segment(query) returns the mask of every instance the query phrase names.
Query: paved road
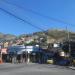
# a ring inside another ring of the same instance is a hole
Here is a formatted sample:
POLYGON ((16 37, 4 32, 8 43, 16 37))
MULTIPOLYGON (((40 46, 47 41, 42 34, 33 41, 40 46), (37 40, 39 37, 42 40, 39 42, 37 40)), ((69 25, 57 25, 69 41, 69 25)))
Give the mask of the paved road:
POLYGON ((47 65, 41 64, 43 65, 39 64, 35 64, 29 63, 31 64, 1 64, 0 67, 0 75, 75 75, 75 70, 73 70, 63 67, 51 65, 47 65))

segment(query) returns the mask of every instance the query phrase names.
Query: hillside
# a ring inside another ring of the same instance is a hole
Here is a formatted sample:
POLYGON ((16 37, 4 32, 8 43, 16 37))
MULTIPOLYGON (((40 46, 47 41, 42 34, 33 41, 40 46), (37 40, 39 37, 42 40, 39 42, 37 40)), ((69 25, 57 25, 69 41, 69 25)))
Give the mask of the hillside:
POLYGON ((1 42, 4 41, 13 40, 17 37, 14 35, 8 34, 0 33, 0 40, 1 42))
MULTIPOLYGON (((32 34, 27 34, 19 35, 18 37, 14 35, 8 34, 6 34, 0 33, 0 41, 12 40, 16 40, 14 39, 17 38, 19 39, 23 37, 34 37, 32 38, 40 37, 38 38, 43 37, 47 38, 48 41, 54 41, 52 40, 58 41, 62 41, 68 39, 68 32, 67 31, 63 30, 46 30, 48 31, 40 32, 36 32, 32 34)), ((75 38, 75 33, 73 32, 69 32, 70 33, 70 37, 74 36, 73 37, 74 40, 75 38)))
MULTIPOLYGON (((33 34, 35 35, 48 37, 47 40, 52 41, 52 40, 59 41, 68 40, 68 31, 64 30, 48 30, 44 32, 38 32, 33 34)), ((69 32, 70 39, 75 39, 75 33, 73 32, 69 32)))

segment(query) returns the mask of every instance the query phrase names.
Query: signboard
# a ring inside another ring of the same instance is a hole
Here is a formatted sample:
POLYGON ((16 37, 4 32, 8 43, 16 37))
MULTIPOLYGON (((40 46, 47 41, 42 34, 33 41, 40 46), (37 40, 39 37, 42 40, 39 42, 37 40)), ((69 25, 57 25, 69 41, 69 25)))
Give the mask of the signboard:
POLYGON ((26 52, 27 50, 29 54, 32 50, 33 52, 34 47, 32 46, 26 46, 26 52))
POLYGON ((7 48, 3 48, 2 50, 1 48, 1 53, 3 54, 7 54, 7 48))

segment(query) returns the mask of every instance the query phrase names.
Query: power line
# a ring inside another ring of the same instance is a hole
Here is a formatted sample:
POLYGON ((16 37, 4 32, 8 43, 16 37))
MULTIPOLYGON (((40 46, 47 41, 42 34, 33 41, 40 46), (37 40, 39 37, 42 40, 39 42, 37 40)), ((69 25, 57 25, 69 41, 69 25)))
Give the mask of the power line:
MULTIPOLYGON (((4 1, 2 0, 4 3, 15 6, 20 9, 31 13, 36 14, 34 13, 28 9, 24 9, 20 6, 17 5, 5 0, 4 1)), ((44 27, 41 28, 49 28, 49 26, 45 25, 40 25, 44 27)))
POLYGON ((17 19, 24 22, 25 23, 26 23, 31 26, 37 29, 44 31, 43 29, 39 27, 34 25, 26 20, 19 17, 8 11, 0 7, 0 11, 1 10, 12 16, 17 19))
MULTIPOLYGON (((3 2, 14 5, 15 6, 24 10, 27 11, 31 12, 37 15, 41 16, 45 18, 50 19, 54 21, 62 23, 67 24, 67 23, 60 20, 53 18, 52 18, 48 16, 43 15, 30 9, 26 9, 23 7, 13 3, 3 0, 2 0, 3 2)), ((45 31, 45 30, 37 26, 36 26, 29 22, 17 16, 18 19, 22 21, 27 23, 35 28, 39 29, 40 30, 45 31)), ((73 24, 69 24, 68 22, 68 25, 72 25, 73 24)), ((15 16, 16 16, 16 15, 15 14, 15 16)))
POLYGON ((19 8, 25 10, 23 11, 27 11, 37 15, 43 17, 43 18, 51 20, 57 22, 69 25, 73 25, 75 24, 71 24, 67 22, 61 20, 48 16, 42 14, 37 12, 30 9, 27 9, 21 6, 14 3, 9 2, 4 0, 4 2, 8 3, 9 4, 13 5, 19 8))
MULTIPOLYGON (((3 11, 5 11, 7 13, 24 22, 29 24, 30 26, 33 26, 35 28, 39 29, 39 30, 45 31, 45 30, 39 27, 32 24, 33 24, 15 15, 14 15, 13 14, 3 9, 3 11)), ((8 1, 2 0, 4 2, 9 4, 15 5, 16 7, 21 8, 23 9, 23 7, 19 6, 16 5, 16 4, 13 4, 11 2, 8 2, 8 1)), ((31 11, 32 13, 38 14, 39 16, 42 16, 45 17, 45 16, 34 11, 28 9, 26 9, 27 11, 31 11)), ((25 9, 24 10, 25 10, 25 9)), ((48 17, 47 17, 48 18, 48 17)))

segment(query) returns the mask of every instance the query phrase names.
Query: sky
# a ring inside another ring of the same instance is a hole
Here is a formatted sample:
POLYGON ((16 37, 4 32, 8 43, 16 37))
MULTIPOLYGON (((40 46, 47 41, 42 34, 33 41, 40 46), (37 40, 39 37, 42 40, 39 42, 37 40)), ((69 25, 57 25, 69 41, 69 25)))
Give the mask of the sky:
POLYGON ((0 8, 1 8, 7 11, 20 18, 27 21, 27 23, 21 20, 16 18, 15 17, 0 9, 0 32, 7 34, 13 34, 18 35, 23 34, 27 34, 39 31, 41 31, 42 28, 43 30, 52 29, 66 29, 67 26, 68 30, 73 31, 75 32, 75 0, 0 0, 0 8), (34 11, 41 14, 45 16, 48 16, 49 18, 41 16, 32 12, 33 10, 34 11), (31 23, 31 24, 36 26, 40 28, 40 29, 36 28, 35 28, 29 24, 28 23, 31 23), (17 5, 21 7, 14 6, 17 5), (32 10, 32 11, 28 11, 28 10, 32 10), (65 22, 68 24, 63 23, 65 22), (19 8, 22 7, 24 8, 19 8), (58 21, 60 20, 61 22, 58 21), (52 18, 54 19, 51 19, 52 18))

